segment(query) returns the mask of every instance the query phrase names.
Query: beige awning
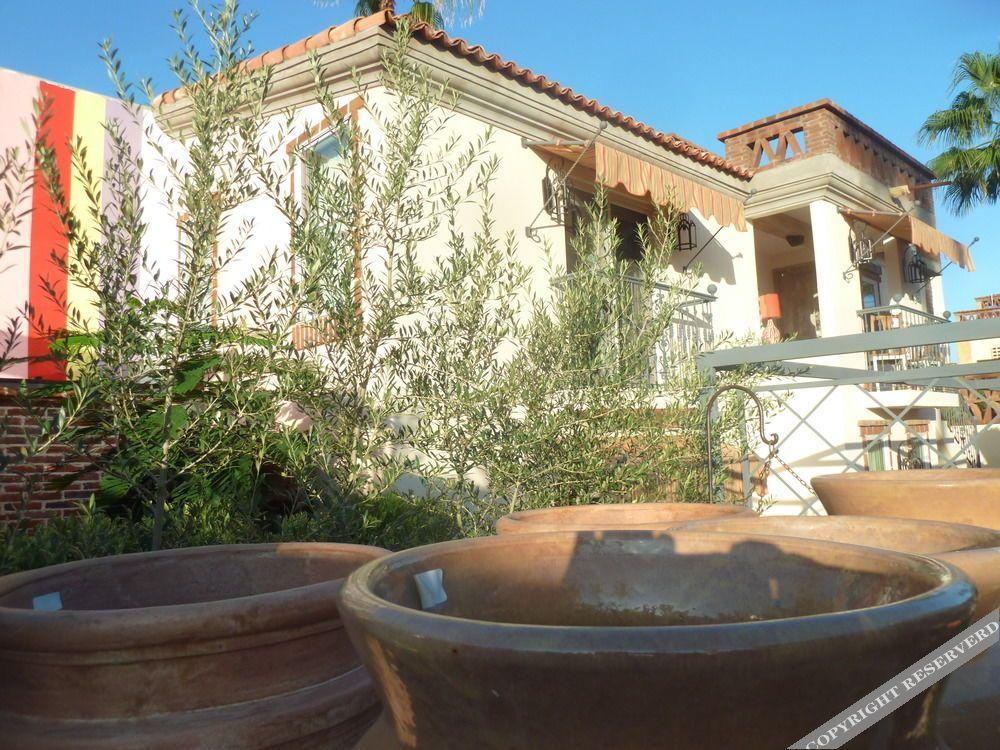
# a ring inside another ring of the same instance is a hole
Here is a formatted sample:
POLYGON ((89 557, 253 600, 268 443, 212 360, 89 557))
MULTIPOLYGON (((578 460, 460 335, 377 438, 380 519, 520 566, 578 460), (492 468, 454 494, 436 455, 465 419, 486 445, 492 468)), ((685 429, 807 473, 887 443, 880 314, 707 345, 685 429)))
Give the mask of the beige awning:
POLYGON ((704 218, 713 218, 723 226, 733 225, 742 232, 746 229, 742 203, 738 200, 638 158, 598 143, 595 146, 595 166, 598 179, 606 186, 613 189, 620 188, 635 196, 648 197, 660 206, 673 205, 685 210, 696 209, 704 218))
POLYGON ((914 245, 921 252, 932 257, 939 258, 943 255, 961 267, 969 271, 974 271, 975 267, 969 248, 926 223, 910 215, 860 211, 842 209, 841 214, 850 219, 861 221, 882 232, 914 245))
POLYGON ((683 211, 695 209, 705 218, 713 218, 723 226, 733 225, 742 232, 746 229, 742 203, 736 199, 638 158, 599 143, 584 151, 581 146, 557 143, 535 146, 539 150, 557 156, 586 170, 593 170, 597 180, 610 189, 619 189, 638 197, 647 198, 662 206, 671 205, 683 211))

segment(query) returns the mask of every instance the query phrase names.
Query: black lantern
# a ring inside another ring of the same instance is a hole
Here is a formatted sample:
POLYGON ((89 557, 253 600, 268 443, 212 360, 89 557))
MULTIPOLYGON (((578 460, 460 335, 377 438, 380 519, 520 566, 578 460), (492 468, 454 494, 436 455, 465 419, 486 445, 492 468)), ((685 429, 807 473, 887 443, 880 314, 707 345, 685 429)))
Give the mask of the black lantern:
POLYGON ((546 212, 556 225, 565 225, 568 217, 569 199, 568 191, 564 181, 560 179, 549 169, 544 177, 542 186, 543 194, 543 204, 546 212))
POLYGON ((908 249, 909 259, 905 265, 904 273, 907 281, 912 284, 923 284, 933 278, 941 275, 941 272, 930 268, 927 264, 920 256, 915 246, 910 245, 908 249))
POLYGON ((696 228, 695 224, 686 213, 679 218, 677 225, 677 251, 682 252, 694 250, 697 246, 696 228))

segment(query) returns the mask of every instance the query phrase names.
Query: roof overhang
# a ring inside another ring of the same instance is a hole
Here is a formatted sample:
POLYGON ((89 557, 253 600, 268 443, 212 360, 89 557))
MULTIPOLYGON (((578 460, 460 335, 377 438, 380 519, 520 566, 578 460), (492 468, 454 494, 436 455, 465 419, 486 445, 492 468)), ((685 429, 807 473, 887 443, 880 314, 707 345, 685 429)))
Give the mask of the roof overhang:
POLYGON ((917 218, 908 214, 841 209, 841 214, 847 218, 860 221, 886 234, 914 245, 918 250, 926 255, 937 258, 944 256, 967 271, 974 271, 975 267, 969 248, 917 218))

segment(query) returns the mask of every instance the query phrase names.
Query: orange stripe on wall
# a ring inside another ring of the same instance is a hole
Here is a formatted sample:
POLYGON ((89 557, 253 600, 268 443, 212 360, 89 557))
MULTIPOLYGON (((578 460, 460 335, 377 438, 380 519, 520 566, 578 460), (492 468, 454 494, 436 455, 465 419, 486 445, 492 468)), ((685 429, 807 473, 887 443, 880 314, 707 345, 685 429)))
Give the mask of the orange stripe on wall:
MULTIPOLYGON (((29 323, 28 346, 29 361, 28 377, 49 380, 64 380, 65 374, 62 363, 45 360, 34 361, 49 354, 50 334, 62 330, 66 324, 66 275, 67 239, 41 170, 36 167, 32 204, 32 217, 30 251, 29 300, 31 319, 29 323)), ((74 91, 42 81, 39 85, 39 97, 43 110, 50 115, 38 135, 39 142, 54 150, 60 185, 65 199, 69 200, 71 169, 70 142, 73 129, 74 91)))

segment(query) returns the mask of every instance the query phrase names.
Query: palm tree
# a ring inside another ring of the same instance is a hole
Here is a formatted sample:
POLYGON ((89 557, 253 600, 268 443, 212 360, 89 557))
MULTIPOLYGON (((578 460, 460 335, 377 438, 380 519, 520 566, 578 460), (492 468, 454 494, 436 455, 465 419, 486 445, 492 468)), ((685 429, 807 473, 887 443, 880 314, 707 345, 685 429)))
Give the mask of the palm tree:
MULTIPOLYGON (((410 14, 413 18, 433 26, 442 27, 446 22, 451 23, 457 22, 470 23, 482 14, 486 0, 416 0, 411 3, 410 14)), ((359 15, 370 15, 383 10, 395 12, 396 0, 358 0, 355 7, 355 12, 359 15)))
POLYGON ((929 166, 938 177, 950 181, 946 196, 957 213, 964 213, 978 203, 996 203, 1000 198, 1000 54, 984 52, 965 53, 959 58, 951 90, 961 89, 955 96, 949 108, 935 112, 928 117, 920 131, 921 143, 932 144, 940 141, 950 147, 929 162, 929 166))
MULTIPOLYGON (((431 26, 440 27, 444 25, 444 20, 437 3, 428 1, 416 1, 411 4, 410 15, 416 20, 426 23, 431 26)), ((384 10, 395 12, 395 0, 358 0, 355 9, 356 14, 366 16, 384 10)))

